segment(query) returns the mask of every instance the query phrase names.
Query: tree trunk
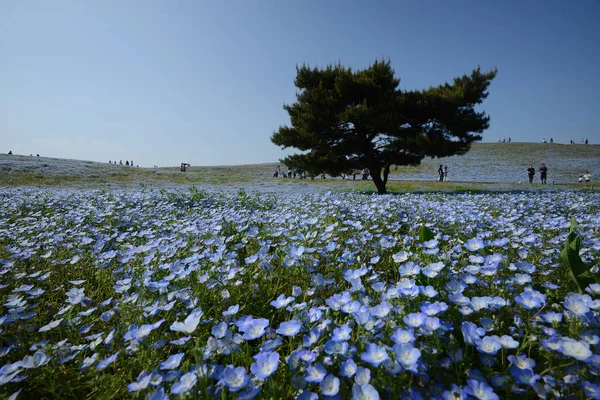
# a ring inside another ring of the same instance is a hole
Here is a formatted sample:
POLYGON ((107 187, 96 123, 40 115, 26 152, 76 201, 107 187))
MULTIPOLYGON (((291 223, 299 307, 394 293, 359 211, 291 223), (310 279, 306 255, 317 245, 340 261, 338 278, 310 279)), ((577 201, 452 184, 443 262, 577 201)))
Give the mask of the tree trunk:
POLYGON ((383 185, 384 187, 387 185, 389 173, 390 171, 390 167, 391 166, 387 165, 384 167, 383 174, 383 185))
POLYGON ((378 192, 378 194, 386 194, 386 183, 381 179, 380 172, 380 168, 372 168, 374 169, 369 169, 371 177, 372 177, 374 183, 377 188, 378 192))

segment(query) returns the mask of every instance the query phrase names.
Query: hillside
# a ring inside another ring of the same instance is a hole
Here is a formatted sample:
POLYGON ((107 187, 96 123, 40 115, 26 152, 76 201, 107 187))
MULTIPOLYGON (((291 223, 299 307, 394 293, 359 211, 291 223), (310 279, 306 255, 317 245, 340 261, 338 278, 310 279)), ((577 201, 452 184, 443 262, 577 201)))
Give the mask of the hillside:
MULTIPOLYGON (((5 186, 109 186, 131 186, 166 187, 186 185, 251 186, 257 190, 270 190, 273 186, 284 187, 291 185, 293 181, 285 179, 272 180, 272 172, 277 163, 248 165, 220 166, 194 166, 183 174, 177 166, 169 168, 141 168, 87 161, 0 154, 0 185, 5 186)), ((424 159, 421 165, 416 167, 401 167, 392 170, 390 180, 397 181, 396 185, 427 187, 440 184, 435 181, 439 164, 448 165, 450 182, 454 184, 490 184, 504 190, 521 187, 518 182, 527 182, 526 169, 531 162, 537 170, 543 161, 548 167, 548 184, 577 184, 577 176, 589 169, 594 180, 600 179, 600 145, 575 145, 520 143, 508 143, 481 143, 473 145, 471 151, 465 155, 439 159, 424 159)), ((294 180, 293 187, 315 186, 321 180, 309 181, 294 180)), ((371 184, 349 182, 345 184, 369 188, 371 184)), ((343 183, 339 177, 335 180, 328 180, 338 186, 343 183)), ((540 178, 536 175, 536 184, 540 178)))

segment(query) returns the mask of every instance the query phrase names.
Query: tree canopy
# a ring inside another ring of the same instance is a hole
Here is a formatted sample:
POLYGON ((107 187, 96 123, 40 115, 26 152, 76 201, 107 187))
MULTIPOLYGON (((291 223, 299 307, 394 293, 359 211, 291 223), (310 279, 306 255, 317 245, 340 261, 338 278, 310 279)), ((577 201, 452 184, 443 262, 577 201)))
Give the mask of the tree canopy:
POLYGON ((417 165, 424 157, 444 157, 466 153, 474 141, 482 140, 481 133, 489 127, 489 116, 474 109, 488 96, 487 88, 497 73, 497 68, 483 73, 478 66, 471 74, 455 78, 452 84, 448 83, 422 90, 401 90, 390 61, 381 60, 374 63, 365 69, 354 71, 339 64, 323 67, 296 66, 297 74, 294 85, 299 89, 296 103, 283 106, 290 116, 291 126, 282 126, 270 137, 273 143, 283 148, 292 147, 304 152, 286 157, 282 162, 291 168, 304 170, 314 175, 326 173, 334 176, 367 168, 379 193, 385 193, 390 167, 400 165, 417 165))

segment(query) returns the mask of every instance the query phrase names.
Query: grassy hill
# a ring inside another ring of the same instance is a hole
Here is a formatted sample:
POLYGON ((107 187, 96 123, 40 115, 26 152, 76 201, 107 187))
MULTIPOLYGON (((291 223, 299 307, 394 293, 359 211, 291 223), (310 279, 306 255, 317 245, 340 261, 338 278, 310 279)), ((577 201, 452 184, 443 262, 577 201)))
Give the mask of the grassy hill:
MULTIPOLYGON (((141 168, 87 161, 0 154, 0 186, 126 187, 176 187, 196 185, 240 188, 249 188, 257 191, 318 189, 373 190, 372 182, 344 181, 340 178, 323 181, 277 179, 271 178, 273 169, 279 163, 225 166, 193 166, 185 173, 180 171, 178 166, 167 168, 141 168)), ((431 190, 448 189, 519 190, 528 188, 526 169, 531 162, 537 170, 543 161, 548 167, 548 187, 578 187, 577 176, 589 169, 594 180, 600 179, 600 145, 573 145, 522 143, 508 143, 480 143, 473 145, 471 151, 465 155, 439 159, 424 159, 421 165, 416 167, 400 167, 391 171, 390 190, 431 190), (440 184, 436 180, 438 164, 448 165, 450 182, 440 184)), ((539 182, 539 173, 535 182, 539 182)))

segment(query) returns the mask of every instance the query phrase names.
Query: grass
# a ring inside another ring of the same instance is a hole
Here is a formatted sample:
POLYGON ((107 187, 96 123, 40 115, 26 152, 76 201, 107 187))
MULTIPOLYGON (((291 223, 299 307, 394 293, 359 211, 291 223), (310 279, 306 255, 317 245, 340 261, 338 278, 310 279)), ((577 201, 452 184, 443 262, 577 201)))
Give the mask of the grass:
MULTIPOLYGON (((600 175, 600 145, 571 145, 520 143, 495 143, 475 144, 467 155, 440 159, 424 159, 420 166, 393 168, 388 186, 390 192, 431 191, 491 191, 577 189, 598 190, 594 183, 587 187, 577 183, 577 176, 587 170, 591 171, 593 179, 600 175), (526 169, 530 162, 536 166, 545 161, 549 168, 549 186, 527 184, 526 169), (450 182, 436 182, 436 170, 440 163, 450 166, 450 182)), ((56 187, 60 186, 98 188, 117 186, 133 188, 148 187, 184 187, 204 185, 225 188, 244 188, 251 191, 320 190, 334 190, 367 192, 375 190, 371 182, 353 181, 337 179, 293 180, 271 178, 276 163, 266 164, 204 167, 194 166, 184 173, 177 168, 137 168, 111 164, 35 157, 0 155, 0 186, 56 187)))

